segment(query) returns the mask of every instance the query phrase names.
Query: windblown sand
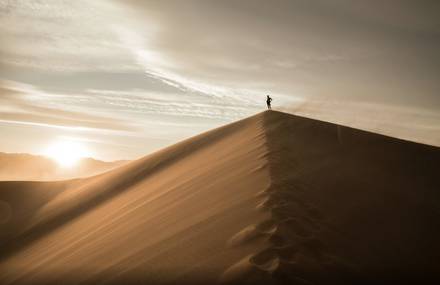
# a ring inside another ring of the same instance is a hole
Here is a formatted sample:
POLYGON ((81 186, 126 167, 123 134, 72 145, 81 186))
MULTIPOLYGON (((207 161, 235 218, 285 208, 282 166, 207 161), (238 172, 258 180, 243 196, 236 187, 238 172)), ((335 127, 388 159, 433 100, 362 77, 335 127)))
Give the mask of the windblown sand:
POLYGON ((200 135, 101 175, 89 178, 55 182, 0 182, 0 284, 98 284, 213 284, 218 283, 249 284, 390 284, 440 282, 440 149, 327 123, 272 111, 268 111, 249 118, 200 135))

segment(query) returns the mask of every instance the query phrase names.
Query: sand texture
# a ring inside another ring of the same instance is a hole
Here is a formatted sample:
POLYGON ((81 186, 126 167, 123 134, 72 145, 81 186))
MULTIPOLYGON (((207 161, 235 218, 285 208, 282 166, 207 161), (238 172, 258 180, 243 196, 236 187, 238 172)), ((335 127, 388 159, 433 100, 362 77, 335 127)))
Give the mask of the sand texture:
POLYGON ((332 124, 273 111, 267 111, 251 117, 199 135, 103 174, 89 178, 52 182, 0 182, 0 284, 304 284, 440 284, 440 149, 332 124))

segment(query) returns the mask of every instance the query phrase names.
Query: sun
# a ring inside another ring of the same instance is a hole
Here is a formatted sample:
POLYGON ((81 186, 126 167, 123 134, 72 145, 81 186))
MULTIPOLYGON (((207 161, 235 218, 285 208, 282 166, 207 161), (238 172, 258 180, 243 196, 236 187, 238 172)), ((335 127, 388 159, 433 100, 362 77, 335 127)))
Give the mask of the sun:
POLYGON ((59 140, 48 146, 44 154, 52 159, 57 162, 60 166, 65 167, 72 167, 76 165, 80 159, 88 155, 87 149, 84 145, 79 142, 67 140, 59 140))

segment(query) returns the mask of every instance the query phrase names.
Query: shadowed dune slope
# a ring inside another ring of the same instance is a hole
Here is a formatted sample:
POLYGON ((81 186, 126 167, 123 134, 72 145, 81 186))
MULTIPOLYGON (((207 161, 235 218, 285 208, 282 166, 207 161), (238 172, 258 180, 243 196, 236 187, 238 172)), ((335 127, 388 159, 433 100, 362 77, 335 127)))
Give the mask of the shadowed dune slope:
POLYGON ((270 210, 279 230, 279 238, 269 247, 270 259, 278 259, 279 265, 271 276, 278 276, 277 280, 288 280, 294 275, 313 284, 402 284, 439 283, 440 249, 440 148, 419 144, 345 127, 277 112, 272 112, 265 117, 265 131, 267 138, 268 157, 271 185, 266 194, 265 208, 270 210))
POLYGON ((440 262, 440 185, 438 176, 440 149, 332 124, 272 111, 268 111, 189 139, 107 173, 90 178, 56 182, 0 182, 0 284, 70 283, 209 284, 215 283, 254 284, 388 284, 392 283, 440 281, 437 273, 440 262))

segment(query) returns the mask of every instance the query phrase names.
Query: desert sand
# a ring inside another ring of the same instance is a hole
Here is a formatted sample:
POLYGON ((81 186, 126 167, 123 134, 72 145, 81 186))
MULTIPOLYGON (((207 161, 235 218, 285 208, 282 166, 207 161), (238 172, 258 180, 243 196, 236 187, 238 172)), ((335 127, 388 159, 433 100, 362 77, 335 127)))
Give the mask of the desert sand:
POLYGON ((440 283, 440 148, 411 142, 328 123, 273 111, 267 111, 251 117, 199 135, 103 174, 89 178, 52 182, 0 182, 0 284, 130 284, 365 284, 440 283))

